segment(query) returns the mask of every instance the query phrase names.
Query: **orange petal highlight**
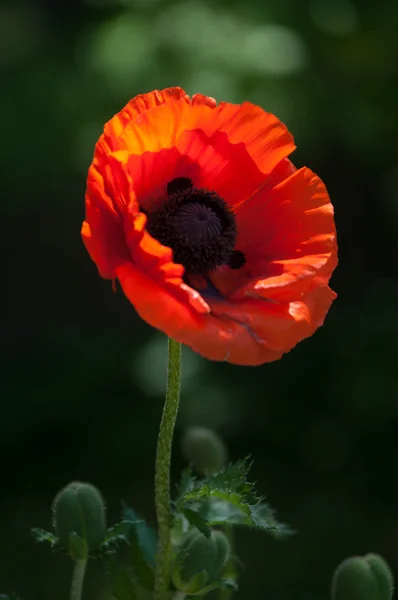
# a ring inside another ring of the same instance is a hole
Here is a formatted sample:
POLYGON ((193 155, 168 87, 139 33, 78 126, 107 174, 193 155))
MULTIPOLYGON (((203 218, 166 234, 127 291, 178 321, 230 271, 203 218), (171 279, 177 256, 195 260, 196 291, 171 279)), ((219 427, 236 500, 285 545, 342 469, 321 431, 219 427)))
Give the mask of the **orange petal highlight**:
POLYGON ((222 102, 214 109, 201 106, 193 106, 191 112, 187 115, 186 130, 201 130, 209 139, 217 132, 222 132, 226 134, 231 144, 244 144, 248 154, 264 174, 270 174, 275 167, 295 149, 294 139, 284 124, 275 116, 248 102, 238 105, 222 102))
POLYGON ((103 143, 105 144, 107 151, 111 151, 121 149, 118 139, 124 131, 127 125, 135 121, 139 115, 151 109, 167 103, 172 103, 184 98, 189 100, 184 90, 179 87, 167 88, 161 91, 155 90, 149 93, 139 95, 130 100, 124 108, 105 124, 104 129, 104 134, 103 143))

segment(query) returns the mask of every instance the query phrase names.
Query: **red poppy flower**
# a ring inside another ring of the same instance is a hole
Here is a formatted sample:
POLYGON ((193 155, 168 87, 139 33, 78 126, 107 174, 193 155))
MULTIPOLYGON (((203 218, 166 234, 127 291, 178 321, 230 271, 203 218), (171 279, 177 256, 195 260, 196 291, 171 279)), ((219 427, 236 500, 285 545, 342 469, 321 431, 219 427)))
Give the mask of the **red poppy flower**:
POLYGON ((199 93, 189 98, 181 88, 171 88, 137 96, 106 124, 97 145, 88 176, 86 196, 86 216, 82 230, 83 240, 102 277, 119 281, 125 294, 140 316, 150 324, 210 359, 245 365, 257 365, 277 359, 321 326, 335 295, 327 284, 337 263, 337 247, 332 206, 323 182, 306 167, 297 170, 287 157, 295 148, 292 135, 275 116, 248 102, 239 105, 220 103, 199 93))

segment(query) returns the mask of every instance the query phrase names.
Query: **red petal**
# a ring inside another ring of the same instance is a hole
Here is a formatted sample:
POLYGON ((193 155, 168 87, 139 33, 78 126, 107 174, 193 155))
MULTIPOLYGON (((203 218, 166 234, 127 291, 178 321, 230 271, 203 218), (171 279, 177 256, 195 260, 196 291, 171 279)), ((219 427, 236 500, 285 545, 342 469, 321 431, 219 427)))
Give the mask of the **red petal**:
MULTIPOLYGON (((235 272, 223 266, 211 275, 212 282, 223 295, 230 295, 235 301, 247 297, 258 297, 282 300, 291 300, 298 297, 314 284, 313 279, 318 278, 318 286, 327 283, 337 263, 337 247, 332 205, 322 181, 307 168, 302 168, 278 183, 271 175, 272 185, 267 184, 236 211, 238 230, 237 248, 245 253, 246 265, 235 272)), ((278 167, 280 174, 284 171, 278 167)))
POLYGON ((177 148, 181 154, 187 156, 201 168, 200 181, 194 183, 217 191, 231 204, 242 202, 264 182, 264 176, 269 175, 278 164, 295 149, 292 136, 281 122, 273 115, 249 103, 238 105, 223 103, 214 108, 213 99, 196 94, 191 103, 182 90, 161 104, 151 105, 137 116, 127 121, 125 116, 120 117, 120 113, 109 122, 105 129, 105 138, 99 142, 98 152, 119 149, 128 150, 130 154, 140 156, 147 152, 156 153, 166 149, 177 148))
POLYGON ((124 292, 141 317, 151 325, 177 340, 188 345, 197 352, 212 360, 225 360, 232 363, 244 365, 256 365, 279 359, 281 354, 269 349, 265 342, 252 334, 244 323, 240 323, 229 319, 220 319, 210 315, 201 315, 195 311, 185 302, 180 300, 166 289, 158 284, 130 263, 126 263, 118 267, 117 274, 124 292))
MULTIPOLYGON (((238 105, 223 102, 213 109, 203 106, 193 107, 187 118, 185 130, 201 130, 209 139, 217 132, 224 132, 231 144, 243 144, 247 152, 262 173, 270 174, 277 165, 295 149, 293 137, 283 123, 275 116, 248 102, 238 105)), ((240 175, 245 176, 243 170, 240 175)))
POLYGON ((265 256, 270 260, 284 260, 320 254, 330 253, 335 250, 335 229, 332 205, 323 182, 312 171, 304 167, 276 185, 271 189, 266 185, 236 212, 238 231, 237 246, 254 259, 265 256))
POLYGON ((199 178, 200 166, 192 163, 189 157, 181 155, 177 148, 165 148, 157 152, 146 152, 140 155, 129 155, 127 167, 132 178, 135 197, 139 198, 140 206, 147 211, 153 211, 167 199, 167 183, 177 177, 188 177, 195 181, 199 178))
POLYGON ((258 339, 263 341, 269 348, 276 352, 284 353, 290 350, 300 341, 312 335, 323 323, 325 317, 336 295, 328 286, 324 285, 313 289, 304 294, 300 300, 285 303, 263 300, 246 300, 236 303, 211 301, 210 304, 213 315, 223 319, 232 319, 244 324, 258 339))
POLYGON ((93 164, 89 169, 86 196, 86 219, 83 224, 81 234, 86 247, 92 259, 96 264, 101 276, 108 279, 114 279, 116 265, 128 258, 129 254, 123 232, 123 226, 119 216, 115 210, 111 198, 107 193, 103 175, 93 164))
POLYGON ((199 188, 205 188, 216 192, 233 207, 237 204, 242 202, 252 195, 264 183, 265 177, 248 153, 244 144, 231 145, 225 132, 216 132, 209 138, 200 129, 189 132, 184 132, 179 139, 177 146, 178 150, 190 160, 197 168, 195 173, 191 167, 190 174, 195 186, 199 188))

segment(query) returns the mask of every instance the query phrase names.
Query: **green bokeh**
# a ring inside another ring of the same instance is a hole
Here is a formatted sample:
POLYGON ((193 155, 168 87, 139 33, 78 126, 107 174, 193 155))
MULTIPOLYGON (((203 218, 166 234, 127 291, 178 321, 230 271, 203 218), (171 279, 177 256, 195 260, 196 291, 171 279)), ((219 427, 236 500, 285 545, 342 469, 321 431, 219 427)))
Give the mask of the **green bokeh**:
MULTIPOLYGON (((326 600, 334 567, 346 556, 371 552, 383 554, 398 574, 398 486, 394 480, 398 454, 398 246, 398 110, 398 45, 396 35, 398 8, 396 0, 377 3, 359 0, 245 0, 92 0, 67 2, 9 0, 0 7, 0 44, 2 139, 2 234, 0 238, 3 273, 2 362, 0 420, 2 483, 0 522, 0 591, 17 591, 24 600, 66 599, 72 565, 65 557, 49 555, 47 548, 35 547, 28 530, 33 526, 50 527, 52 496, 70 480, 91 481, 107 499, 109 521, 116 519, 122 497, 154 523, 152 480, 156 438, 165 381, 166 341, 140 320, 121 293, 113 294, 109 283, 99 278, 80 241, 86 171, 104 122, 135 94, 175 84, 228 101, 249 100, 278 115, 295 135, 298 149, 293 157, 297 165, 307 164, 325 180, 335 206, 340 248, 340 265, 331 283, 340 296, 322 329, 279 362, 254 369, 207 362, 186 349, 184 353, 184 382, 173 468, 176 476, 183 463, 177 443, 187 425, 212 425, 225 437, 231 458, 254 455, 254 476, 281 518, 300 532, 288 542, 277 542, 255 532, 237 532, 238 551, 244 564, 238 598, 285 600, 326 600)), ((85 599, 106 600, 98 563, 89 568, 85 599)))

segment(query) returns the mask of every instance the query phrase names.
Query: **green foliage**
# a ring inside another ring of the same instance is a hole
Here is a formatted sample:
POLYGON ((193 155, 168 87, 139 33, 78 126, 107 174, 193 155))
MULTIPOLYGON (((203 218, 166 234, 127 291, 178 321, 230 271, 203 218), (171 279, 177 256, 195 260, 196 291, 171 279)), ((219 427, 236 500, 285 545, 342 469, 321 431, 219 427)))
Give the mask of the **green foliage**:
POLYGON ((292 532, 288 526, 278 522, 272 509, 256 491, 254 484, 248 481, 248 477, 251 465, 248 459, 227 466, 222 472, 200 479, 195 478, 192 474, 184 473, 181 481, 179 494, 175 504, 175 511, 176 519, 184 518, 208 537, 211 526, 217 526, 228 524, 248 526, 282 535, 286 535, 292 532))
POLYGON ((154 581, 154 571, 150 564, 147 562, 144 550, 140 544, 136 528, 136 524, 126 521, 126 539, 128 546, 128 557, 135 576, 139 584, 146 589, 151 590, 153 589, 154 581))
POLYGON ((58 538, 52 533, 40 528, 31 528, 31 534, 37 543, 49 543, 51 547, 55 548, 58 544, 58 538))
POLYGON ((13 593, 9 595, 5 594, 0 594, 0 600, 21 600, 18 596, 13 593))
MULTIPOLYGON (((94 551, 90 553, 86 540, 74 531, 70 533, 67 548, 59 544, 59 538, 51 532, 36 528, 31 531, 33 537, 39 543, 48 543, 54 548, 62 548, 68 551, 73 560, 85 559, 89 556, 103 559, 108 579, 110 589, 117 600, 151 600, 154 584, 154 568, 156 561, 157 534, 131 507, 123 506, 122 514, 123 520, 106 530, 103 536, 101 545, 94 551)), ((18 600, 14 597, 0 596, 0 600, 18 600)))
POLYGON ((106 561, 106 568, 111 591, 118 600, 138 600, 138 597, 133 574, 129 572, 126 566, 121 564, 117 557, 110 555, 106 561))
POLYGON ((182 508, 182 515, 187 519, 188 523, 194 527, 202 534, 207 538, 210 538, 212 531, 207 520, 197 511, 190 508, 182 508))
POLYGON ((150 598, 154 587, 154 567, 156 559, 156 534, 143 520, 138 518, 137 512, 124 505, 122 513, 124 520, 108 530, 102 549, 102 555, 105 562, 110 587, 115 597, 119 600, 145 600, 146 597, 150 598))
POLYGON ((136 533, 139 545, 142 550, 146 560, 149 564, 155 567, 156 563, 156 556, 158 541, 157 532, 146 523, 135 510, 123 504, 122 515, 123 520, 135 523, 135 533, 136 533))
POLYGON ((126 522, 122 521, 122 522, 108 528, 105 535, 100 551, 100 554, 103 556, 116 552, 119 545, 126 542, 126 522))

